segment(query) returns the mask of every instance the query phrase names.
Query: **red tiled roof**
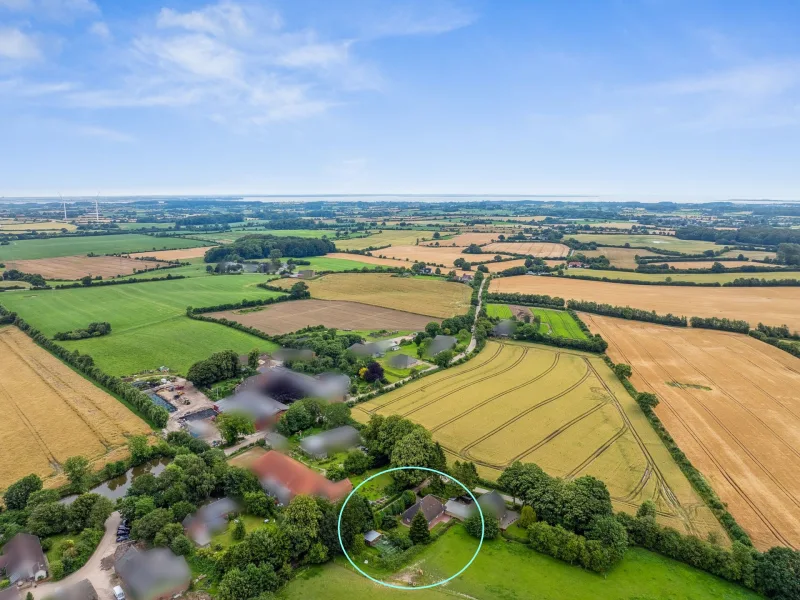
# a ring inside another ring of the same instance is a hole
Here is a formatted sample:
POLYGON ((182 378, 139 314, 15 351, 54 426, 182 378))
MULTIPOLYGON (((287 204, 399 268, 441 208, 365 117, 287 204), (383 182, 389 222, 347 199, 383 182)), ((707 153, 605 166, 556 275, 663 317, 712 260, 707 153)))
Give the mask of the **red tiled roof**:
POLYGON ((337 482, 333 482, 301 463, 272 449, 252 463, 251 468, 261 481, 268 478, 278 481, 294 495, 303 494, 324 497, 334 502, 344 498, 352 489, 352 483, 347 479, 337 482))

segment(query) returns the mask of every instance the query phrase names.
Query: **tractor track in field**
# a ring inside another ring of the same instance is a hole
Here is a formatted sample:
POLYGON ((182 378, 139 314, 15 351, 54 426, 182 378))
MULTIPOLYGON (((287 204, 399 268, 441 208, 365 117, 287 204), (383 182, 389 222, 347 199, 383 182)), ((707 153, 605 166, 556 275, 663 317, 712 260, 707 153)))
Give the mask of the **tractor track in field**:
POLYGON ((564 479, 569 480, 573 479, 576 475, 587 467, 606 451, 609 448, 628 431, 627 425, 623 427, 613 435, 609 439, 596 449, 583 461, 564 476, 564 479))
POLYGON ((465 411, 430 429, 431 433, 435 432, 488 404, 510 393, 525 387, 543 378, 555 369, 560 359, 561 353, 556 353, 555 360, 545 371, 534 377, 514 387, 493 396, 485 400, 465 411))
MULTIPOLYGON (((514 363, 507 367, 499 371, 478 379, 449 391, 421 405, 416 407, 409 411, 404 413, 400 413, 400 416, 405 417, 419 410, 437 402, 471 386, 497 377, 515 368, 523 361, 529 350, 528 348, 524 348, 520 357, 516 359, 514 363)), ((501 349, 506 346, 501 344, 501 349)))
POLYGON ((463 456, 469 456, 469 450, 489 438, 498 433, 514 422, 532 412, 558 399, 574 390, 588 379, 590 371, 586 370, 580 379, 569 387, 533 406, 526 409, 509 419, 499 426, 469 443, 458 452, 463 456))
MULTIPOLYGON (((485 362, 464 371, 445 376, 431 383, 431 386, 447 380, 463 376, 481 368, 493 362, 499 355, 502 349, 502 344, 494 354, 485 362)), ((392 400, 370 410, 360 409, 365 413, 372 414, 383 408, 391 405, 412 395, 425 390, 427 386, 424 385, 417 389, 406 393, 392 400)))

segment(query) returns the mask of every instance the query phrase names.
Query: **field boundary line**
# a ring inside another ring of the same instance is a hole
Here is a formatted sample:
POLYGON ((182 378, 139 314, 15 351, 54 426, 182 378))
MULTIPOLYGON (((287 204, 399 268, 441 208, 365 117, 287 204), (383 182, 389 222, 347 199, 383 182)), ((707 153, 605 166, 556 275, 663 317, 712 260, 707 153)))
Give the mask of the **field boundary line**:
POLYGON ((623 425, 621 429, 612 435, 609 439, 596 449, 580 464, 565 475, 564 479, 569 480, 573 479, 576 475, 590 465, 596 459, 600 456, 628 431, 627 425, 623 425))

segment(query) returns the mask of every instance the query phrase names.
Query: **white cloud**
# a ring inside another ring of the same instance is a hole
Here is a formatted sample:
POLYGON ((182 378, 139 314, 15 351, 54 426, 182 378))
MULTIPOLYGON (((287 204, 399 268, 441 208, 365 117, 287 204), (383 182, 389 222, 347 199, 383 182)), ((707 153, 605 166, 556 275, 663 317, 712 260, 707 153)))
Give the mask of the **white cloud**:
POLYGON ((105 22, 101 21, 95 21, 89 28, 89 32, 94 35, 102 39, 107 40, 111 39, 112 35, 110 30, 108 26, 105 22))
POLYGON ((416 0, 412 2, 381 4, 381 14, 375 15, 365 24, 367 35, 372 38, 391 36, 426 35, 432 35, 445 33, 465 27, 471 24, 477 19, 477 15, 471 11, 458 6, 449 0, 416 0))
POLYGON ((0 58, 23 61, 37 59, 42 55, 39 47, 35 40, 29 35, 18 29, 12 28, 0 28, 0 58))
POLYGON ((335 44, 328 44, 314 43, 289 49, 288 51, 277 58, 278 64, 289 67, 327 67, 332 65, 346 63, 349 57, 349 48, 352 42, 344 42, 335 44))
POLYGON ((157 19, 157 26, 161 28, 179 28, 219 36, 229 33, 241 35, 249 35, 251 31, 244 8, 236 3, 227 0, 215 5, 210 5, 198 10, 182 13, 169 8, 162 8, 157 19))
POLYGON ((175 37, 163 38, 148 37, 136 40, 135 47, 143 59, 173 73, 177 76, 197 76, 201 78, 220 79, 237 79, 241 77, 243 68, 241 56, 235 49, 213 38, 202 35, 183 35, 175 37))
POLYGON ((93 0, 0 0, 0 7, 23 13, 28 13, 34 18, 59 19, 69 19, 99 13, 100 9, 93 0))

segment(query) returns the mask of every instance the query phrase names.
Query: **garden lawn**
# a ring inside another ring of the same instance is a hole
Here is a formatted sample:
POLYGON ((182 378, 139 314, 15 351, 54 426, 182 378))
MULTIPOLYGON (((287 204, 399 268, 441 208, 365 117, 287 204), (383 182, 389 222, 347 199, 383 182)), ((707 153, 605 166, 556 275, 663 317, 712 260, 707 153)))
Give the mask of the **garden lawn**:
POLYGON ((228 349, 244 354, 255 348, 265 351, 275 350, 275 344, 225 326, 188 319, 185 315, 187 305, 199 307, 251 299, 274 297, 281 294, 256 287, 266 277, 230 276, 210 276, 178 280, 63 290, 5 292, 0 299, 0 304, 12 311, 18 312, 21 317, 48 336, 53 336, 56 332, 84 328, 92 321, 108 321, 112 327, 112 334, 102 337, 62 343, 65 347, 92 355, 99 367, 111 374, 127 375, 166 365, 173 372, 185 374, 191 364, 217 351, 228 349))
MULTIPOLYGON (((501 599, 506 600, 667 600, 754 600, 761 597, 745 589, 678 562, 641 549, 629 549, 624 560, 605 577, 598 575, 538 553, 519 543, 496 540, 485 543, 472 565, 460 576, 442 588, 414 591, 414 598, 445 600, 454 596, 479 600, 501 599)), ((406 591, 380 587, 358 574, 341 558, 334 563, 304 571, 277 595, 284 600, 302 600, 323 596, 328 600, 365 600, 375 598, 402 598, 406 591)), ((422 569, 426 583, 452 576, 467 563, 477 547, 477 540, 468 536, 462 526, 456 525, 414 559, 414 569, 422 569)))
MULTIPOLYGON (((358 494, 371 501, 377 500, 388 495, 384 489, 394 481, 390 473, 383 473, 358 489, 358 494)), ((378 472, 385 470, 385 468, 379 469, 372 469, 359 476, 354 475, 349 478, 354 488, 360 484, 364 480, 378 472)))
POLYGON ((742 278, 753 278, 770 280, 791 279, 800 279, 800 272, 796 271, 764 272, 757 272, 749 273, 745 272, 701 273, 697 274, 691 273, 667 273, 661 274, 633 272, 609 271, 589 269, 572 269, 564 272, 566 276, 578 276, 617 281, 634 281, 665 282, 668 277, 674 282, 715 283, 726 283, 742 278))
MULTIPOLYGON (((212 536, 210 546, 212 549, 218 544, 225 549, 239 542, 233 540, 232 533, 233 535, 234 525, 233 521, 229 521, 226 529, 212 536)), ((263 518, 250 515, 239 515, 238 519, 243 521, 245 525, 246 533, 250 533, 258 529, 274 527, 274 519, 270 518, 270 523, 265 523, 263 518)))
POLYGON ((513 316, 511 310, 508 305, 502 304, 487 304, 486 309, 488 317, 493 317, 504 319, 509 319, 513 316))
POLYGON ((540 332, 558 337, 577 339, 587 339, 586 335, 580 328, 577 322, 566 311, 538 308, 531 308, 535 315, 541 319, 540 332))
POLYGON ((189 248, 207 245, 203 241, 166 237, 155 237, 142 234, 121 234, 117 235, 89 236, 83 237, 58 237, 34 240, 12 241, 8 246, 0 246, 0 262, 7 262, 17 260, 47 258, 87 254, 91 252, 99 255, 127 252, 139 252, 169 249, 189 248))

